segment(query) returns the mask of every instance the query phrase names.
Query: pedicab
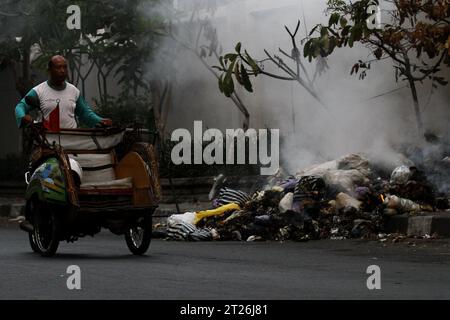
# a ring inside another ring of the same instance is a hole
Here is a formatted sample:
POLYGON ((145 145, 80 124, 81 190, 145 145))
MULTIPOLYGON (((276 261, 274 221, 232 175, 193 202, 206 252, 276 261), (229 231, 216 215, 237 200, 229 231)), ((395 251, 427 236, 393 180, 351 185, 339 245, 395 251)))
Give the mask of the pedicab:
POLYGON ((134 255, 143 255, 148 249, 151 241, 152 227, 152 216, 158 205, 161 193, 159 181, 158 165, 154 145, 139 140, 139 129, 108 128, 79 129, 61 129, 56 132, 49 131, 40 123, 32 123, 31 128, 34 144, 30 159, 29 170, 24 176, 27 184, 26 193, 25 221, 20 228, 28 233, 29 242, 33 251, 47 257, 54 256, 61 241, 73 242, 83 237, 96 235, 104 228, 109 229, 113 234, 124 236, 127 247, 134 255))

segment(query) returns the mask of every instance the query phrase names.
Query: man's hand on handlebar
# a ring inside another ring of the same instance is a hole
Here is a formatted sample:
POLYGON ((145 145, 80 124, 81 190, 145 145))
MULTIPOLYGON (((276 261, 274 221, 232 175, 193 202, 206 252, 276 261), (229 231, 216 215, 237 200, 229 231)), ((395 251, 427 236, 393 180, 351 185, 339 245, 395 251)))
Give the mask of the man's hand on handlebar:
POLYGON ((25 115, 22 119, 22 125, 25 126, 33 122, 33 118, 29 115, 25 115))
POLYGON ((111 127, 112 125, 112 120, 108 118, 104 118, 106 119, 102 119, 99 123, 102 127, 111 127))

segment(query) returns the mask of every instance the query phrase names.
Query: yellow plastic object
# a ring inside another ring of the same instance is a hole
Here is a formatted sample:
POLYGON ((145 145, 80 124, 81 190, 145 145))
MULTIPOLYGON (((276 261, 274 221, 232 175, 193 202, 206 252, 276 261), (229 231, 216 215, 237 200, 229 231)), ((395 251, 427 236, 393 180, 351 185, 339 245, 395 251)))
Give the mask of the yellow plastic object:
POLYGON ((239 205, 235 203, 229 203, 231 204, 224 205, 215 209, 196 212, 196 216, 194 222, 194 224, 196 224, 201 220, 204 218, 208 217, 221 215, 228 211, 235 210, 239 210, 241 209, 239 205))

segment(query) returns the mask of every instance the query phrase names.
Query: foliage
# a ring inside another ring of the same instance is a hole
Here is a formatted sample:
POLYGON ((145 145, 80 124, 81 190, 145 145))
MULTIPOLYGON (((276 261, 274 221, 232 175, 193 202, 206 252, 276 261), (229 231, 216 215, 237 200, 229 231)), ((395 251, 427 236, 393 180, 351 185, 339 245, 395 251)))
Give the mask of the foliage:
MULTIPOLYGON (((218 3, 215 1, 199 0, 191 3, 188 7, 192 12, 188 20, 183 20, 183 14, 180 12, 172 12, 171 18, 172 24, 168 33, 172 39, 184 49, 194 54, 208 71, 220 82, 220 76, 211 65, 211 59, 218 63, 223 50, 218 35, 217 29, 212 22, 218 3), (208 14, 204 15, 205 10, 208 14)), ((247 129, 250 125, 250 114, 247 107, 237 92, 234 90, 227 95, 240 112, 245 118, 242 128, 247 129)), ((223 0, 220 2, 223 4, 223 0)))
POLYGON ((113 75, 122 86, 123 91, 130 91, 136 94, 139 88, 149 89, 147 84, 142 80, 146 64, 159 44, 160 31, 164 25, 162 18, 157 15, 147 16, 143 8, 157 4, 160 0, 103 0, 87 1, 65 0, 42 0, 38 1, 26 0, 20 0, 0 5, 0 28, 13 23, 15 28, 7 30, 0 42, 0 61, 2 65, 21 63, 25 64, 32 46, 40 50, 33 62, 34 66, 41 70, 45 70, 49 57, 55 54, 61 54, 66 56, 70 62, 72 79, 69 80, 77 85, 80 81, 83 94, 85 93, 85 80, 96 66, 99 91, 102 99, 108 99, 107 81, 109 75, 113 75), (66 11, 70 5, 79 5, 82 13, 81 30, 67 30, 66 21, 69 16, 66 11), (17 44, 16 37, 20 37, 21 41, 17 44))
MULTIPOLYGON (((406 61, 401 59, 406 57, 410 58, 415 57, 419 60, 412 65, 413 71, 418 73, 413 78, 422 80, 428 77, 434 80, 439 84, 447 84, 438 77, 433 77, 433 74, 439 71, 437 66, 428 64, 423 58, 424 51, 429 59, 439 58, 438 62, 444 61, 447 55, 450 32, 450 4, 446 1, 393 1, 394 7, 388 12, 391 17, 391 22, 383 25, 383 29, 370 29, 367 21, 370 17, 367 8, 375 1, 371 0, 357 1, 349 4, 341 0, 329 0, 328 4, 330 16, 328 25, 317 25, 310 33, 310 37, 304 46, 304 56, 310 59, 320 56, 328 56, 337 48, 348 46, 352 47, 357 41, 368 45, 374 57, 378 60, 388 57, 397 62, 399 75, 406 75, 407 71, 405 69, 406 61), (317 37, 311 37, 315 33, 319 33, 317 37)), ((358 67, 351 69, 357 73, 358 67)))
POLYGON ((235 52, 231 52, 223 55, 219 58, 220 65, 213 67, 222 72, 218 82, 220 91, 229 98, 235 91, 235 81, 249 92, 253 92, 253 86, 250 78, 262 75, 285 81, 296 81, 313 97, 323 105, 314 85, 315 79, 329 67, 325 59, 319 59, 316 68, 314 75, 310 76, 302 60, 296 38, 300 27, 300 22, 299 20, 294 31, 290 30, 286 25, 285 28, 291 39, 292 47, 290 51, 279 48, 279 54, 272 54, 265 50, 264 51, 266 58, 261 60, 256 59, 246 50, 242 48, 241 42, 238 42, 235 47, 235 52), (274 64, 282 73, 277 75, 266 70, 267 64, 274 64))
POLYGON ((361 60, 351 68, 351 74, 359 74, 362 80, 370 68, 373 61, 389 59, 394 63, 395 74, 396 80, 407 81, 414 101, 414 111, 419 132, 423 131, 422 127, 421 112, 415 83, 430 79, 434 88, 440 85, 446 86, 448 82, 439 73, 443 64, 450 65, 449 47, 450 35, 450 2, 446 0, 398 0, 388 1, 390 8, 381 12, 385 17, 389 16, 390 20, 379 28, 372 28, 372 14, 371 7, 379 2, 372 0, 362 0, 349 3, 342 0, 328 0, 328 6, 329 20, 327 25, 319 24, 312 29, 304 45, 304 56, 310 60, 319 57, 326 57, 333 53, 337 48, 346 47, 353 47, 357 42, 367 46, 375 58, 366 62, 361 60))
POLYGON ((95 100, 96 105, 95 110, 104 117, 112 119, 114 124, 120 127, 132 127, 136 126, 148 129, 153 132, 155 129, 154 117, 153 117, 151 96, 148 94, 144 94, 135 96, 129 92, 124 91, 117 97, 110 96, 105 100, 106 104, 101 102, 103 101, 95 100))

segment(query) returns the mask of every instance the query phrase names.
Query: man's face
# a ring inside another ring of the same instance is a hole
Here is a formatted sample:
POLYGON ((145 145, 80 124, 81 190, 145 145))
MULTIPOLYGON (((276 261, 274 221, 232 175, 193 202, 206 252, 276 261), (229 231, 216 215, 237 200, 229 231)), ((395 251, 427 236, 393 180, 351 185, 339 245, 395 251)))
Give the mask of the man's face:
POLYGON ((66 60, 62 57, 57 57, 52 60, 52 66, 51 66, 49 71, 52 82, 58 83, 58 84, 62 83, 67 79, 68 73, 68 68, 66 60))

